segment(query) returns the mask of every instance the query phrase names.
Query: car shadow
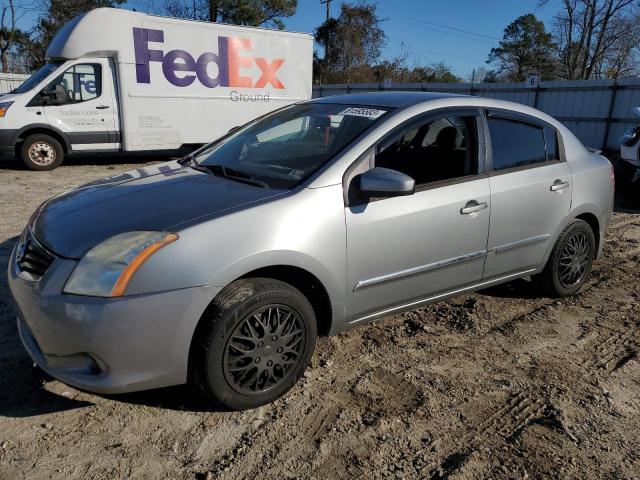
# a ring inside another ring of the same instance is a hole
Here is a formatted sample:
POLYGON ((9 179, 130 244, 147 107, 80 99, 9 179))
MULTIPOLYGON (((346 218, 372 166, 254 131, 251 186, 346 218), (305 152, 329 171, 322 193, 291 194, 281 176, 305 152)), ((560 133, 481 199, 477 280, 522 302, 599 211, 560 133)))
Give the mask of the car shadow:
POLYGON ((210 398, 201 392, 194 386, 188 384, 176 386, 131 393, 114 395, 101 395, 105 398, 124 403, 133 404, 166 410, 209 413, 220 413, 233 411, 225 407, 216 403, 210 398))
POLYGON ((532 299, 539 298, 542 294, 537 286, 531 281, 523 279, 517 279, 507 283, 496 285, 477 291, 478 294, 491 297, 518 299, 532 299))

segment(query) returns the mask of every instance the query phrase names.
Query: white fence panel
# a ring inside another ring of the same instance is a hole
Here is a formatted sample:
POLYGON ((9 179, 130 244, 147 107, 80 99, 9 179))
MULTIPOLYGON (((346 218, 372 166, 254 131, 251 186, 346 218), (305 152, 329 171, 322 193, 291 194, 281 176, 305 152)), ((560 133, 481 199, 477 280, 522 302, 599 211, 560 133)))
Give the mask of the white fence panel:
POLYGON ((588 147, 618 149, 619 138, 627 128, 639 124, 640 120, 633 116, 632 108, 640 105, 640 79, 626 79, 620 80, 556 81, 541 82, 536 89, 520 83, 481 83, 477 84, 463 83, 410 83, 356 84, 316 85, 313 89, 313 98, 359 92, 403 90, 438 92, 482 96, 516 102, 537 108, 553 116, 565 124, 588 147))
POLYGON ((23 83, 25 79, 29 78, 30 75, 22 74, 4 73, 0 73, 0 94, 8 93, 9 92, 23 83))

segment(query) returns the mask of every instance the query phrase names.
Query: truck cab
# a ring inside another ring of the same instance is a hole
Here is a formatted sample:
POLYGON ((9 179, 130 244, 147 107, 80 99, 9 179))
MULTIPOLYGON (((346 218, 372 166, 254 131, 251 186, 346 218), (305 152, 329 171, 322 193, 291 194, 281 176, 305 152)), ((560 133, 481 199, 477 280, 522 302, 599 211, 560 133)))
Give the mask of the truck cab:
POLYGON ((27 167, 34 170, 47 170, 57 167, 62 161, 65 154, 86 151, 120 151, 120 134, 118 104, 114 84, 115 75, 112 61, 107 58, 83 58, 69 61, 50 61, 11 93, 1 98, 1 111, 4 115, 0 132, 0 151, 4 154, 17 154, 27 167))

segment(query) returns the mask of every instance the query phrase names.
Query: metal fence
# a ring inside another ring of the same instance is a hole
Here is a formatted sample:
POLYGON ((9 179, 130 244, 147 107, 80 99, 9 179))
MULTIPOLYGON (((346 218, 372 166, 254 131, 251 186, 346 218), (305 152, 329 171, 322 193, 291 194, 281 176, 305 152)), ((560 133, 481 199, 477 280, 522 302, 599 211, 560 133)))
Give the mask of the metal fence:
POLYGON ((31 75, 26 74, 0 73, 0 94, 8 93, 9 92, 18 86, 26 79, 31 75))
POLYGON ((633 117, 632 108, 640 105, 640 79, 615 80, 557 81, 540 82, 537 87, 530 87, 522 83, 417 83, 351 84, 317 85, 313 86, 313 98, 348 93, 375 91, 422 91, 441 92, 481 96, 512 101, 537 108, 551 115, 563 123, 587 146, 602 149, 618 149, 619 139, 626 129, 640 123, 640 119, 633 117))

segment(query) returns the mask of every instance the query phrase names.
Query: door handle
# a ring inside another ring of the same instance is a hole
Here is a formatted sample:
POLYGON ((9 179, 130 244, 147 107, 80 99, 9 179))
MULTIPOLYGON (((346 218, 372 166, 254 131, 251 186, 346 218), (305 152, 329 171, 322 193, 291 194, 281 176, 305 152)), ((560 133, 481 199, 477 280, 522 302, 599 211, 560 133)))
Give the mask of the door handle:
POLYGON ((95 107, 97 108, 95 109, 107 109, 110 107, 106 105, 100 105, 95 107))
POLYGON ((460 213, 464 215, 470 215, 478 212, 484 209, 488 208, 488 204, 485 202, 479 203, 474 200, 467 202, 467 205, 460 210, 460 213))
POLYGON ((569 182, 562 182, 564 181, 558 179, 550 186, 550 190, 556 192, 562 191, 570 186, 569 182))

